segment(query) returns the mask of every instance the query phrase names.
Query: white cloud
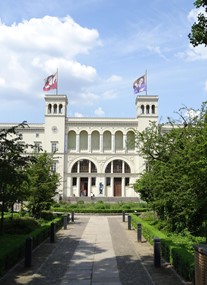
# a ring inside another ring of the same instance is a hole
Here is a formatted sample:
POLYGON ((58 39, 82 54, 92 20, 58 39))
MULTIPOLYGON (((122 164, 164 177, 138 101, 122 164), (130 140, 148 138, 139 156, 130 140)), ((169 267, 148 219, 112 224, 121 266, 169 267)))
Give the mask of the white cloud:
POLYGON ((98 107, 94 112, 95 115, 98 116, 104 116, 105 112, 103 111, 101 107, 98 107))
POLYGON ((205 46, 203 45, 199 45, 195 47, 194 47, 191 45, 190 44, 188 48, 185 52, 179 53, 175 56, 182 58, 183 58, 190 61, 203 60, 207 60, 207 50, 205 46))
POLYGON ((5 86, 5 79, 4 78, 0 78, 0 85, 1 87, 5 86))
POLYGON ((198 13, 199 14, 201 13, 205 15, 206 13, 205 14, 205 9, 202 7, 198 8, 196 8, 195 10, 195 8, 190 11, 188 15, 188 20, 191 21, 197 22, 198 13))
MULTIPOLYGON (((94 29, 85 28, 74 22, 72 18, 68 16, 64 18, 46 16, 42 18, 35 18, 8 26, 0 22, 0 43, 1 47, 0 60, 2 66, 5 66, 0 71, 0 84, 1 88, 0 93, 1 98, 9 101, 14 99, 14 93, 18 101, 19 94, 24 94, 24 100, 27 101, 31 99, 31 96, 38 98, 42 89, 45 77, 56 71, 58 67, 59 73, 59 90, 66 92, 75 88, 77 92, 81 92, 81 87, 87 86, 94 83, 97 79, 97 74, 96 70, 93 66, 81 64, 76 58, 77 56, 90 53, 92 49, 100 46, 101 44, 98 31, 94 29)), ((80 93, 75 95, 80 98, 80 93)), ((88 100, 85 98, 87 104, 88 100)))
POLYGON ((122 77, 117 75, 112 75, 111 77, 107 79, 107 82, 118 82, 122 80, 122 77))

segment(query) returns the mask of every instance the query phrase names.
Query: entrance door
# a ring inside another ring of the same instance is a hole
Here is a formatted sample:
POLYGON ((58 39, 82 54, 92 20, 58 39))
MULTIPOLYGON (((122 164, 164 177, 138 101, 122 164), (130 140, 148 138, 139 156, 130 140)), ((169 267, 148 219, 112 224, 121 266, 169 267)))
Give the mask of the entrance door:
POLYGON ((122 191, 121 186, 122 179, 120 178, 114 178, 114 197, 120 196, 119 197, 121 196, 121 189, 122 191))
POLYGON ((88 196, 88 178, 86 177, 81 177, 80 180, 80 196, 88 196))

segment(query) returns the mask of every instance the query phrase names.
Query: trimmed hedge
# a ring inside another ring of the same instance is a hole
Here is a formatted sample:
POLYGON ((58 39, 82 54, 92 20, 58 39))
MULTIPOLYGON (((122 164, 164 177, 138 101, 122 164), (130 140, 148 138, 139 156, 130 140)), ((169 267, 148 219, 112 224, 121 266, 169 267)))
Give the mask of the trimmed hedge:
MULTIPOLYGON (((35 230, 31 232, 26 235, 8 235, 8 241, 6 242, 11 243, 9 242, 15 239, 16 244, 11 244, 9 250, 5 251, 0 257, 0 276, 2 276, 20 260, 24 257, 25 253, 25 243, 27 236, 32 237, 33 241, 33 249, 43 242, 46 239, 50 236, 50 228, 51 222, 48 222, 43 225, 35 229, 35 230)), ((55 222, 57 232, 62 226, 63 224, 63 218, 63 216, 55 218, 52 222, 55 222)))
POLYGON ((134 228, 137 228, 137 223, 141 223, 142 225, 142 233, 146 240, 150 242, 150 244, 153 244, 154 240, 154 238, 160 238, 161 242, 161 249, 162 257, 167 261, 171 263, 177 272, 179 274, 187 281, 193 281, 195 272, 194 256, 193 247, 190 251, 189 249, 189 245, 184 243, 176 243, 172 238, 167 236, 135 215, 132 214, 132 224, 134 228))

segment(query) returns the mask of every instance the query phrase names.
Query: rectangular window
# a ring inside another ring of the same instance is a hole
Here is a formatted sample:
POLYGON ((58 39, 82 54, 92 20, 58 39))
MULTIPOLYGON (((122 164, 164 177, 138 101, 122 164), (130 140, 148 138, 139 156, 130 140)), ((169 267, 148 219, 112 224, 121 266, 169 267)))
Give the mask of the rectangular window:
POLYGON ((106 177, 106 186, 110 186, 111 182, 111 178, 110 177, 106 177))
POLYGON ((94 177, 92 177, 92 182, 91 180, 92 186, 94 186, 96 185, 96 178, 94 177))
POLYGON ((73 177, 72 184, 72 186, 76 186, 77 184, 77 178, 75 177, 73 177))
POLYGON ((57 145, 57 143, 56 142, 52 142, 51 145, 51 152, 53 153, 57 151, 58 150, 57 145))
POLYGON ((41 149, 41 143, 39 142, 35 142, 34 145, 34 151, 35 153, 39 153, 41 149))
POLYGON ((129 186, 130 179, 127 177, 125 179, 125 186, 129 186))
POLYGON ((57 164, 58 163, 54 162, 51 167, 51 171, 54 172, 58 171, 57 170, 57 164))

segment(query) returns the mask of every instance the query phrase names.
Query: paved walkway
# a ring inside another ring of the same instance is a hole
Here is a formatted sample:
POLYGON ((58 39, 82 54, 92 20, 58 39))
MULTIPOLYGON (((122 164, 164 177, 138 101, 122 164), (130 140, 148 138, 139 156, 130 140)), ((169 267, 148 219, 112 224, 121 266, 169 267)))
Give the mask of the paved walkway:
POLYGON ((51 243, 47 240, 33 252, 32 263, 31 268, 24 268, 24 261, 21 262, 0 280, 0 284, 5 285, 15 285, 19 284, 36 285, 120 285, 181 285, 186 284, 172 269, 169 265, 162 263, 162 268, 155 268, 153 264, 153 248, 146 242, 138 243, 136 239, 136 232, 128 229, 127 223, 122 223, 122 216, 100 216, 96 215, 90 216, 75 216, 75 224, 69 224, 66 230, 62 229, 57 234, 57 238, 55 243, 51 243))

